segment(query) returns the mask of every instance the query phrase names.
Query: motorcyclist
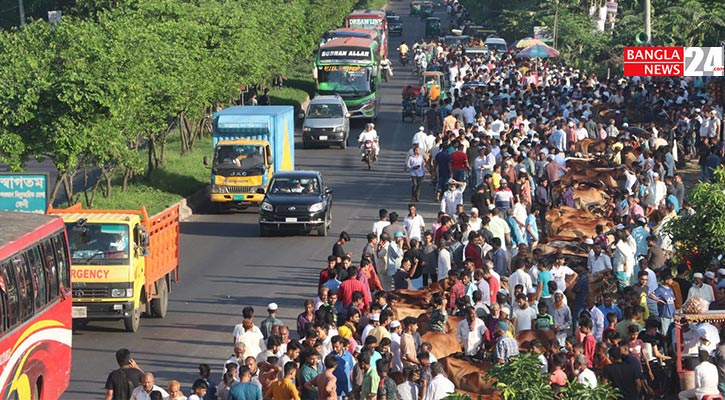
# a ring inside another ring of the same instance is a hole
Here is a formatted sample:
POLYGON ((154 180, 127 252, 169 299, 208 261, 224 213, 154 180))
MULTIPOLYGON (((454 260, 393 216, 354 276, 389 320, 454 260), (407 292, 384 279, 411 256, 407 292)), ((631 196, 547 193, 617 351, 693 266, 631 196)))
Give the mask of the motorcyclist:
POLYGON ((386 78, 386 82, 388 77, 392 77, 393 73, 392 64, 388 58, 385 58, 380 61, 380 65, 382 69, 382 73, 387 75, 386 78))
POLYGON ((375 153, 375 157, 377 160, 379 153, 378 136, 373 123, 367 123, 365 129, 365 130, 360 133, 358 140, 360 147, 361 155, 364 160, 365 150, 365 142, 369 140, 372 141, 373 147, 375 153))
POLYGON ((407 55, 409 48, 405 41, 404 40, 398 48, 399 54, 401 57, 407 55))

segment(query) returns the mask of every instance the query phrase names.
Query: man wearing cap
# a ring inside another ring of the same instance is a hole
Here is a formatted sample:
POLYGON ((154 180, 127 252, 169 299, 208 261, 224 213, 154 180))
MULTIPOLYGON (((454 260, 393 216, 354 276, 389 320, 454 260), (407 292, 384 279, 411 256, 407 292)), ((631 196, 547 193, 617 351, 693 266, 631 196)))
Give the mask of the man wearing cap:
POLYGON ((725 268, 719 268, 717 271, 718 283, 717 281, 716 288, 718 289, 725 288, 725 268))
POLYGON ((644 199, 644 204, 647 209, 646 214, 649 215, 657 209, 660 205, 664 204, 664 201, 667 195, 667 189, 665 184, 660 180, 659 173, 655 172, 652 175, 652 181, 645 190, 644 199))
POLYGON ((463 204, 463 190, 465 183, 457 181, 452 178, 448 180, 448 186, 449 190, 443 193, 440 205, 440 211, 444 212, 450 216, 454 216, 456 213, 456 209, 459 204, 463 204))
POLYGON ((277 314, 278 306, 276 303, 269 303, 267 309, 268 317, 261 322, 260 327, 263 337, 265 340, 269 337, 273 326, 277 325, 282 326, 284 325, 281 320, 276 318, 277 314))
POLYGON ((512 357, 519 355, 518 344, 514 338, 508 333, 508 324, 502 320, 496 325, 495 332, 495 336, 497 340, 495 347, 495 361, 499 364, 503 364, 512 357))
POLYGON ((713 291, 711 286, 704 283, 704 275, 698 272, 693 275, 693 284, 690 289, 688 293, 687 300, 697 297, 701 298, 709 302, 713 302, 715 299, 713 291))

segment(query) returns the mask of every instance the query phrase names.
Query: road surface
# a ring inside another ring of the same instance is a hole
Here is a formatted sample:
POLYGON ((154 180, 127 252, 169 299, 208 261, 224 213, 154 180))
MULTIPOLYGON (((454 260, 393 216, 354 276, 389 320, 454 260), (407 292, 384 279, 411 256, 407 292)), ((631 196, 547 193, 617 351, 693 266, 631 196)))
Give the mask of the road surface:
MULTIPOLYGON (((315 296, 318 271, 323 267, 339 232, 345 230, 354 238, 346 247, 358 260, 367 234, 377 218, 377 211, 381 206, 404 216, 410 195, 409 175, 402 171, 404 155, 419 124, 401 123, 400 93, 404 85, 416 82, 408 68, 399 68, 396 49, 402 38, 395 36, 389 40, 390 57, 396 67, 395 76, 382 87, 382 110, 375 126, 381 139, 381 160, 369 172, 360 160, 358 147, 352 146, 345 150, 333 149, 301 150, 298 142, 297 169, 321 170, 333 191, 333 227, 329 237, 295 236, 259 238, 256 210, 243 213, 216 215, 196 215, 181 225, 181 282, 172 288, 166 319, 143 319, 138 333, 124 333, 122 322, 95 322, 74 333, 71 385, 62 398, 72 400, 101 398, 107 374, 116 368, 114 353, 118 348, 127 347, 132 351, 133 357, 144 370, 154 372, 158 384, 165 386, 168 380, 177 379, 185 386, 185 393, 197 375, 199 362, 211 364, 214 379, 219 380, 223 363, 232 354, 232 327, 241 321, 241 311, 244 306, 254 306, 257 325, 266 317, 266 305, 274 300, 280 307, 279 317, 295 332, 296 315, 303 310, 303 301, 315 296)), ((408 17, 408 2, 391 2, 392 9, 405 20, 403 38, 410 44, 424 33, 424 24, 417 18, 408 17)), ((433 203, 432 189, 427 177, 419 209, 430 225, 439 205, 433 203)), ((363 126, 356 122, 351 133, 354 142, 363 126)))

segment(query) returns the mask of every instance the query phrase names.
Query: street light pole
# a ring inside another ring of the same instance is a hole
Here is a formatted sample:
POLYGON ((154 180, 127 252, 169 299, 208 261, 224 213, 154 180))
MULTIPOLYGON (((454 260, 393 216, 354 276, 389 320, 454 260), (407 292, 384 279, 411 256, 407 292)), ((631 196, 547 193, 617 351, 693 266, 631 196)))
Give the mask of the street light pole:
POLYGON ((651 0, 645 0, 644 11, 644 15, 645 21, 644 19, 645 27, 645 33, 647 37, 647 44, 651 44, 651 38, 652 40, 651 31, 651 0))
POLYGON ((19 13, 20 21, 20 25, 23 26, 25 25, 25 13, 23 0, 18 0, 19 13))
POLYGON ((559 0, 555 0, 556 7, 555 8, 554 30, 553 39, 553 47, 557 49, 558 31, 558 25, 559 5, 559 0))

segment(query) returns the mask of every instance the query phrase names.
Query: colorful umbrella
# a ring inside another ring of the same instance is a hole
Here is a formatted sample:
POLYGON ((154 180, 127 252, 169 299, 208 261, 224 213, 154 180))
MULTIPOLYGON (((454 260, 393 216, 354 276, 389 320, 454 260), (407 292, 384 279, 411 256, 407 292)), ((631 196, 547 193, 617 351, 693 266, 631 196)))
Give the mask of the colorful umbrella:
POLYGON ((535 39, 530 37, 528 38, 521 39, 515 42, 511 48, 518 49, 523 49, 536 45, 545 45, 545 43, 539 39, 535 39))
POLYGON ((516 56, 516 58, 557 58, 561 55, 557 50, 549 46, 541 44, 542 45, 534 45, 526 48, 520 51, 516 56))

